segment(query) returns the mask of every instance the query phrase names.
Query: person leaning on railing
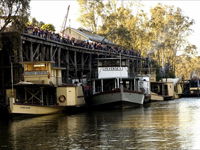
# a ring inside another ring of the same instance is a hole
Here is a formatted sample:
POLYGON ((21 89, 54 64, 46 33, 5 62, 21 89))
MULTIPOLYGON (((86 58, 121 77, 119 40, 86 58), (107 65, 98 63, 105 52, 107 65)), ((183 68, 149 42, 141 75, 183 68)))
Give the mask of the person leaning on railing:
POLYGON ((56 41, 72 45, 77 46, 83 47, 91 49, 95 49, 109 51, 112 53, 116 53, 117 54, 121 53, 135 56, 139 56, 141 55, 134 50, 126 50, 120 47, 114 46, 110 46, 103 44, 99 42, 91 42, 78 40, 72 37, 71 40, 69 37, 65 38, 60 36, 60 34, 48 31, 49 30, 43 30, 37 27, 29 26, 27 26, 24 31, 24 33, 31 34, 35 36, 39 36, 39 37, 56 41))

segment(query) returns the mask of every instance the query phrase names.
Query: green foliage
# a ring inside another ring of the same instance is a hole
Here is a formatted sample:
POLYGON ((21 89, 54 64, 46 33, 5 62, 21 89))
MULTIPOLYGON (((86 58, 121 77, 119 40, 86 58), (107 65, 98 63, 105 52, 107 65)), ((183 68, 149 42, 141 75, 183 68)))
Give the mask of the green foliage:
POLYGON ((43 21, 39 21, 35 18, 33 17, 31 20, 30 22, 30 20, 26 22, 28 23, 25 24, 30 25, 36 27, 37 27, 41 28, 45 23, 43 21))
POLYGON ((42 25, 41 29, 44 30, 53 31, 54 32, 55 31, 55 27, 51 24, 45 24, 43 25, 42 25))
POLYGON ((39 22, 35 19, 37 18, 32 18, 31 23, 31 25, 36 26, 38 26, 39 22))
POLYGON ((36 18, 32 18, 30 22, 29 20, 26 24, 31 26, 41 28, 42 30, 46 30, 54 32, 55 30, 55 28, 53 24, 46 24, 42 21, 38 21, 36 18))
MULTIPOLYGON (((38 27, 41 28, 45 23, 43 21, 39 21, 41 22, 38 22, 38 27)), ((55 29, 54 28, 54 30, 55 30, 55 29)))
POLYGON ((8 30, 8 27, 11 23, 11 28, 15 29, 13 30, 18 30, 18 31, 22 30, 25 25, 26 22, 29 15, 29 6, 30 0, 1 0, 0 3, 0 15, 3 22, 2 26, 0 28, 0 32, 4 32, 7 28, 8 30))

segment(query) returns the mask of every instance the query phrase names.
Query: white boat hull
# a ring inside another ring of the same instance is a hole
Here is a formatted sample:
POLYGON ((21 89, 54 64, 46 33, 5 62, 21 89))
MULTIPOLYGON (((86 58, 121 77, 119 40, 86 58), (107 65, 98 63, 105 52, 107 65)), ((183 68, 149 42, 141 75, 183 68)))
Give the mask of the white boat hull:
POLYGON ((89 105, 97 106, 100 105, 116 103, 122 103, 137 104, 142 105, 144 102, 144 98, 145 98, 144 94, 140 93, 130 92, 122 92, 118 91, 120 92, 109 92, 108 94, 108 92, 96 94, 91 97, 88 101, 89 101, 89 105))

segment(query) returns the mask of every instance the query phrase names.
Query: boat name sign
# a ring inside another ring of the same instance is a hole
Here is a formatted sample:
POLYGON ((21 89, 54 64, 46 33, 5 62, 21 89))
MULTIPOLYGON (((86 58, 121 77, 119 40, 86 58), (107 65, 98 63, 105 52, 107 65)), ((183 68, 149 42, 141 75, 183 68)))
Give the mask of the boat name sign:
POLYGON ((101 69, 104 71, 123 71, 123 68, 121 67, 106 67, 101 69))
POLYGON ((111 78, 115 77, 113 78, 120 77, 118 78, 123 77, 128 77, 128 67, 99 67, 98 70, 98 77, 99 79, 104 78, 111 78))

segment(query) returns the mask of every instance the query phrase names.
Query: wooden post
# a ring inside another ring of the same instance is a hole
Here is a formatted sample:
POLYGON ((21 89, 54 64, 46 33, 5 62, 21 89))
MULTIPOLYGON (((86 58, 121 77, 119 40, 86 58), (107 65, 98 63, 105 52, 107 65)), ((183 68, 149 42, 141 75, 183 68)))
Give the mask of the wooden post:
POLYGON ((83 79, 84 69, 84 53, 81 53, 81 79, 83 79))
POLYGON ((45 61, 45 58, 47 54, 46 53, 46 48, 44 44, 41 49, 41 60, 44 61, 45 61))
POLYGON ((43 106, 44 104, 44 97, 43 92, 43 88, 41 86, 41 102, 43 106))
POLYGON ((92 77, 92 54, 89 54, 89 79, 93 78, 92 77))
POLYGON ((59 48, 58 51, 58 58, 57 59, 58 63, 58 67, 60 67, 61 63, 61 48, 59 48))
POLYGON ((51 46, 50 49, 50 61, 53 61, 53 46, 51 46))
POLYGON ((134 91, 138 91, 136 84, 136 79, 134 77, 133 85, 133 89, 134 91))
POLYGON ((77 80, 77 69, 78 71, 77 66, 77 53, 78 52, 74 51, 74 61, 75 73, 75 77, 77 80))
POLYGON ((24 89, 25 95, 25 101, 29 100, 28 99, 27 95, 27 91, 25 87, 24 89))
POLYGON ((21 37, 20 43, 18 44, 20 44, 19 47, 19 56, 20 54, 19 58, 20 60, 18 61, 23 62, 23 44, 24 40, 23 42, 21 37))
POLYGON ((66 81, 69 82, 69 68, 70 70, 69 61, 69 50, 67 50, 66 57, 66 79, 67 77, 66 81))
POLYGON ((133 81, 131 79, 129 83, 130 84, 129 87, 130 85, 130 90, 133 90, 133 81))
POLYGON ((115 88, 117 88, 117 79, 115 79, 115 88))
POLYGON ((95 87, 95 80, 93 80, 93 94, 97 93, 96 92, 95 87))
POLYGON ((33 62, 33 45, 31 41, 30 44, 30 61, 33 62))

